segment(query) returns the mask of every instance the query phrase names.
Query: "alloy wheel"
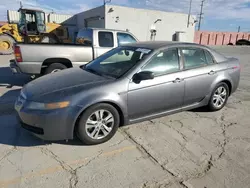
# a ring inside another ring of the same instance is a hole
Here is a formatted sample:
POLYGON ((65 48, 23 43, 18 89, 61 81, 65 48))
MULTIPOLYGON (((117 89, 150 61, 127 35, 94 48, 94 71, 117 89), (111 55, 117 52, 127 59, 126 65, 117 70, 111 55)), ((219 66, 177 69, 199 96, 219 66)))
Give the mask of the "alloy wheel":
POLYGON ((109 135, 112 130, 114 126, 114 117, 111 112, 110 112, 107 110, 100 110, 96 111, 90 115, 86 122, 86 126, 85 127, 87 135, 91 138, 97 140, 105 138, 108 134, 109 135))
POLYGON ((218 87, 214 93, 212 101, 214 106, 217 108, 221 108, 224 104, 227 98, 227 91, 225 87, 221 86, 219 87, 218 87))

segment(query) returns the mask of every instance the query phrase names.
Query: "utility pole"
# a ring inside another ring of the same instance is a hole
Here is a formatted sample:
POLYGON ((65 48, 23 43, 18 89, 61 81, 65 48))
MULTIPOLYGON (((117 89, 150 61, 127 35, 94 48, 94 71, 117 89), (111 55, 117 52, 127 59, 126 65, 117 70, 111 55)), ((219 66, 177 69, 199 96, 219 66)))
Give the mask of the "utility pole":
POLYGON ((20 1, 20 8, 22 9, 23 8, 22 1, 20 1))
POLYGON ((189 27, 190 21, 191 12, 192 8, 192 0, 190 0, 189 11, 188 18, 187 27, 189 27))
POLYGON ((104 0, 104 5, 106 5, 106 4, 111 2, 111 0, 104 0))
POLYGON ((203 8, 205 0, 202 0, 201 3, 201 8, 199 16, 199 22, 198 27, 198 31, 200 31, 201 24, 203 12, 203 8))
POLYGON ((238 30, 239 33, 241 29, 241 28, 239 25, 238 30))

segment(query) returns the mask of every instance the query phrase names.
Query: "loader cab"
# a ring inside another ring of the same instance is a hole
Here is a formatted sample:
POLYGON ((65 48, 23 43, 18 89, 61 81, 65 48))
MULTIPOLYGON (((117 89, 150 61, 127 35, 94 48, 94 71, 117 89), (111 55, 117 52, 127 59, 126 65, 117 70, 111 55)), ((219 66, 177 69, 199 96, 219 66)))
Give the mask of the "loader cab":
POLYGON ((20 16, 19 25, 18 23, 20 33, 25 36, 30 35, 38 35, 46 32, 45 14, 43 11, 31 9, 19 9, 20 16))

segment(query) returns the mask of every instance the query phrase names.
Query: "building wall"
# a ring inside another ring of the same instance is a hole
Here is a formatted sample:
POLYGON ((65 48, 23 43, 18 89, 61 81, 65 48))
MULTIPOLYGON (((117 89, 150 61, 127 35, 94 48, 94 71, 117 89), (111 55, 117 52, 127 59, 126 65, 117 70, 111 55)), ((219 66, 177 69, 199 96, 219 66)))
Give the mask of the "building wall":
POLYGON ((105 7, 103 6, 102 6, 95 8, 78 14, 76 15, 77 17, 77 25, 78 29, 80 29, 86 27, 90 27, 105 28, 105 23, 104 19, 105 15, 105 7), (86 24, 87 22, 87 26, 86 24))
POLYGON ((239 32, 221 32, 203 31, 196 31, 195 33, 195 37, 194 42, 199 44, 206 45, 228 45, 229 43, 236 44, 236 41, 242 39, 250 40, 250 33, 239 32))
POLYGON ((185 41, 190 42, 194 42, 194 37, 195 25, 191 25, 187 29, 187 23, 188 15, 184 14, 159 11, 151 10, 139 9, 110 5, 106 5, 105 10, 105 24, 106 28, 111 29, 128 30, 136 36, 140 41, 144 41, 149 40, 151 35, 150 31, 152 24, 158 19, 163 20, 155 24, 157 32, 155 40, 165 40, 172 41, 177 31, 185 32, 185 41))

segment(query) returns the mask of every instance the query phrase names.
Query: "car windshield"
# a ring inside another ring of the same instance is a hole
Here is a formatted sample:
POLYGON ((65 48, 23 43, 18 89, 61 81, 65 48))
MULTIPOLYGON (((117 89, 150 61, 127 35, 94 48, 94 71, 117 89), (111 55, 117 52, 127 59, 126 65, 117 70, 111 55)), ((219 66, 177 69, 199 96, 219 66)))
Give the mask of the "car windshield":
POLYGON ((112 50, 97 58, 85 66, 84 67, 85 70, 102 76, 109 76, 114 78, 118 78, 125 74, 127 72, 139 62, 144 58, 149 55, 152 51, 151 49, 140 48, 136 47, 119 47, 112 50))

